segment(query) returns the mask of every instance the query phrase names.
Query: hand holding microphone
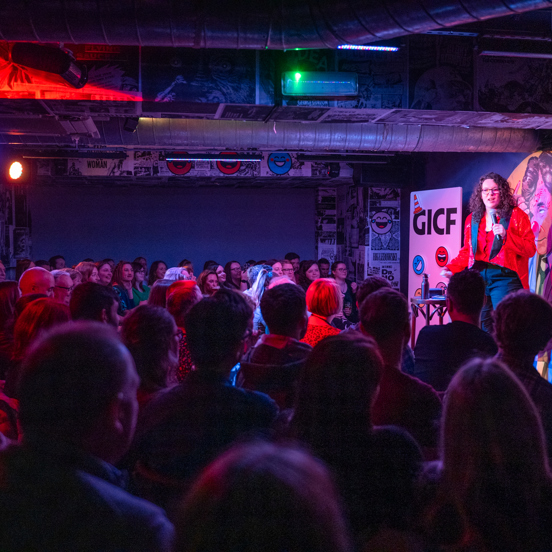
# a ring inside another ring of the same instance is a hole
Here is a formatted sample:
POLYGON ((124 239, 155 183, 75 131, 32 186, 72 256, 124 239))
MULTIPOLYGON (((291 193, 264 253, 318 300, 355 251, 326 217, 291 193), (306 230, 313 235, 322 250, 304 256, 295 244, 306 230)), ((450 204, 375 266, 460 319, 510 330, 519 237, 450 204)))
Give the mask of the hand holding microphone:
POLYGON ((498 223, 497 213, 495 209, 489 209, 488 211, 491 218, 493 224, 492 226, 492 230, 498 240, 500 238, 504 239, 506 235, 506 230, 502 224, 498 223))

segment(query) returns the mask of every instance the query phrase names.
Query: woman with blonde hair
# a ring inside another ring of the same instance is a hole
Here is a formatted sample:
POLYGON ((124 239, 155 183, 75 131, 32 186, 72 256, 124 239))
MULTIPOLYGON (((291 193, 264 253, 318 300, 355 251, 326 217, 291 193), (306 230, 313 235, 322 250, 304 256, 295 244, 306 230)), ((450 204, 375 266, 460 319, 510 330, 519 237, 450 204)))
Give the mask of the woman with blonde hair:
POLYGON ((96 263, 83 261, 79 263, 75 266, 75 270, 81 273, 82 277, 81 283, 89 282, 99 283, 98 269, 95 264, 96 263))
POLYGON ((311 315, 308 322, 307 332, 301 341, 314 347, 318 342, 327 337, 340 333, 340 330, 331 325, 332 318, 342 311, 343 301, 343 297, 338 285, 333 278, 320 278, 313 281, 308 288, 306 295, 307 308, 311 315))

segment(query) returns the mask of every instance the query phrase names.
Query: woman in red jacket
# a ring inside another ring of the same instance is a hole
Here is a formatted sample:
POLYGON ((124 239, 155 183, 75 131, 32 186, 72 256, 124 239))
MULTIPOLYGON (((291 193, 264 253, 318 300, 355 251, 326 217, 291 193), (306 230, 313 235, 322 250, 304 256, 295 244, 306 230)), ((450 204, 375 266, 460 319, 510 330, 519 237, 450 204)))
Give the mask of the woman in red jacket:
POLYGON ((523 288, 528 289, 528 261, 536 252, 535 239, 528 216, 518 208, 507 180, 495 173, 488 173, 480 178, 469 202, 471 213, 466 220, 465 227, 464 244, 457 257, 450 261, 441 274, 447 277, 466 268, 476 268, 484 278, 486 286, 486 302, 481 315, 482 328, 486 331, 492 330, 491 311, 507 293, 523 288))

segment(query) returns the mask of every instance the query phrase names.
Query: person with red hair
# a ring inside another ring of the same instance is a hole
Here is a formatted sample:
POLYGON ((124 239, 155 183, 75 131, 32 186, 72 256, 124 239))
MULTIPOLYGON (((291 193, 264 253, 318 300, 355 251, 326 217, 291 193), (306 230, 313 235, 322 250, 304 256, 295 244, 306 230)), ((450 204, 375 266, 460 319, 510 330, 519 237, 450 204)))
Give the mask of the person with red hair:
POLYGON ((343 297, 337 283, 332 278, 320 278, 313 281, 309 287, 306 294, 307 309, 312 314, 309 318, 306 334, 301 341, 314 347, 318 342, 327 337, 340 333, 340 330, 331 325, 331 321, 335 315, 341 312, 343 304, 343 297))

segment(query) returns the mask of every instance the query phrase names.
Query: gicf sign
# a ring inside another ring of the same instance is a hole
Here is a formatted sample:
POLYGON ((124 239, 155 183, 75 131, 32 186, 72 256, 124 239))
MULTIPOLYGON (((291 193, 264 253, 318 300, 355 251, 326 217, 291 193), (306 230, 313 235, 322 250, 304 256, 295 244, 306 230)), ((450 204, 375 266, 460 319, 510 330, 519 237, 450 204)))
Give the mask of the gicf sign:
MULTIPOLYGON (((409 297, 420 295, 422 277, 424 273, 429 275, 430 288, 444 287, 448 285, 448 280, 440 275, 445 265, 457 255, 461 246, 461 238, 463 230, 462 211, 462 187, 433 190, 428 190, 411 193, 410 209, 409 262, 409 297)), ((425 325, 425 320, 420 316, 417 321, 417 331, 425 325)), ((438 324, 438 319, 435 315, 431 324, 438 324)))

